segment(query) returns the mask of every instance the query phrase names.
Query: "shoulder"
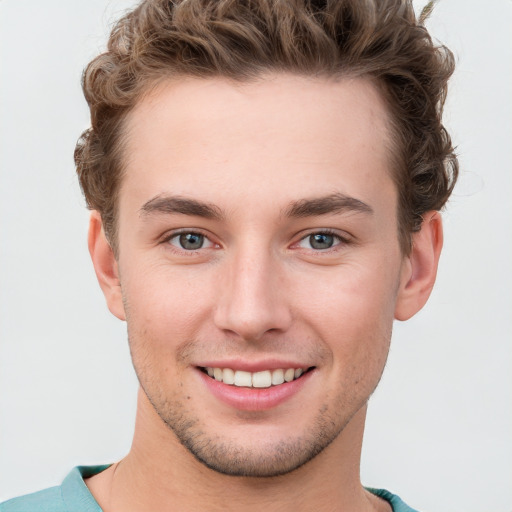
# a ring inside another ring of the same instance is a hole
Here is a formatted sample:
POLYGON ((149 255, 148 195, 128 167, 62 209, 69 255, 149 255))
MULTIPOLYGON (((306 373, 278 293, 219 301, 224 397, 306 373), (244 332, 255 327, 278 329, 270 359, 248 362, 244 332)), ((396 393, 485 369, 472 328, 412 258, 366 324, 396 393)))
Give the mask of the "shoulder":
POLYGON ((82 466, 76 467, 69 473, 60 486, 53 487, 37 492, 12 499, 0 504, 0 512, 103 512, 89 491, 83 479, 95 475, 109 467, 107 464, 102 466, 82 466))
POLYGON ((400 497, 384 489, 378 489, 366 487, 366 489, 375 495, 387 501, 391 505, 393 512, 418 512, 417 510, 410 507, 402 501, 400 497))
POLYGON ((67 512, 62 497, 60 485, 59 487, 54 487, 12 499, 0 504, 0 512, 67 512))

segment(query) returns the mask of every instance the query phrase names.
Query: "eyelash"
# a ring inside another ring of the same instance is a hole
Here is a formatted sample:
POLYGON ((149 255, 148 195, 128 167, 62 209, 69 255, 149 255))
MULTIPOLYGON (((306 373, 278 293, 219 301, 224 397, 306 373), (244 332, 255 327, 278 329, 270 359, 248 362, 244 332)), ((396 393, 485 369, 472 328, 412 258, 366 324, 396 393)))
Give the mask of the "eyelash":
POLYGON ((314 230, 301 237, 299 241, 293 245, 298 245, 302 242, 308 239, 314 235, 324 235, 331 236, 335 239, 336 243, 331 247, 324 249, 315 249, 311 248, 306 250, 311 250, 316 253, 322 254, 331 253, 339 249, 340 246, 345 246, 350 244, 351 240, 347 237, 342 236, 338 232, 328 228, 323 229, 314 230))
MULTIPOLYGON (((219 246, 214 242, 213 242, 207 234, 198 229, 182 229, 184 230, 175 231, 166 235, 160 242, 164 244, 167 244, 170 249, 180 254, 185 254, 189 256, 193 256, 206 247, 201 246, 197 249, 186 249, 182 247, 178 247, 171 243, 172 240, 182 235, 197 235, 203 237, 203 239, 213 246, 219 246)), ((292 247, 297 246, 311 237, 315 235, 326 235, 334 238, 336 243, 331 246, 324 249, 303 248, 318 254, 329 254, 339 249, 339 246, 346 246, 352 242, 346 237, 341 236, 338 232, 328 228, 325 229, 314 230, 301 237, 299 241, 294 243, 292 247)))
POLYGON ((186 249, 182 247, 181 248, 173 245, 171 242, 172 240, 177 238, 182 235, 197 235, 203 237, 205 241, 206 241, 214 246, 218 246, 219 245, 212 241, 210 237, 199 229, 181 229, 183 230, 174 231, 166 235, 161 239, 161 243, 167 245, 169 249, 181 255, 191 256, 195 255, 205 247, 201 247, 197 249, 186 249))

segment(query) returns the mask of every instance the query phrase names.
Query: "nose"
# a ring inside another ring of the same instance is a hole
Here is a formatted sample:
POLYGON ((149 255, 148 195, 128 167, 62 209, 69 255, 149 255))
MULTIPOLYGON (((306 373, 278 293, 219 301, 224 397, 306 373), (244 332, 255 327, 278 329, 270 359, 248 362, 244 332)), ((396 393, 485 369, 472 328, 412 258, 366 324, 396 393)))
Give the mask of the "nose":
POLYGON ((270 332, 285 332, 290 326, 292 317, 288 302, 283 273, 278 261, 269 254, 261 251, 257 254, 252 251, 240 251, 225 262, 223 270, 219 276, 220 282, 217 306, 214 315, 214 322, 218 328, 247 341, 258 341, 266 334, 270 332))

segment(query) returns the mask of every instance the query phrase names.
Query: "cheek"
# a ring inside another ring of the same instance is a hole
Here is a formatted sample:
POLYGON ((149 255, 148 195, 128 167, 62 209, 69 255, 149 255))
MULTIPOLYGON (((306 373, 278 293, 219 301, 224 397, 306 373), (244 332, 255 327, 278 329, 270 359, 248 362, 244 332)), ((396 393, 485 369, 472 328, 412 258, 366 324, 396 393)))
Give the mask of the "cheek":
POLYGON ((302 293, 303 299, 301 303, 303 311, 309 311, 305 319, 317 332, 333 355, 333 364, 336 368, 334 375, 342 374, 345 378, 354 382, 364 380, 366 376, 374 379, 379 377, 386 360, 390 342, 395 305, 398 270, 388 267, 387 273, 379 270, 377 265, 353 265, 338 269, 337 273, 332 273, 329 280, 324 280, 325 285, 321 289, 313 286, 314 282, 307 283, 302 293))
POLYGON ((315 272, 305 273, 298 279, 292 280, 287 284, 291 285, 293 281, 299 282, 301 286, 295 286, 295 295, 299 301, 299 307, 304 311, 308 311, 311 319, 315 318, 322 319, 322 323, 327 327, 344 330, 372 330, 372 326, 378 330, 379 324, 388 324, 393 317, 400 271, 398 265, 383 267, 376 261, 361 261, 355 262, 349 262, 334 269, 329 269, 324 272, 315 272))
POLYGON ((130 342, 133 351, 145 351, 145 357, 168 359, 172 357, 174 360, 177 347, 187 341, 196 339, 208 310, 207 301, 204 291, 206 287, 203 279, 196 279, 185 272, 170 271, 166 269, 150 269, 146 272, 140 272, 123 276, 123 292, 130 342))
POLYGON ((189 328, 193 323, 191 312, 193 311, 182 288, 175 281, 167 279, 159 273, 149 271, 130 275, 124 275, 122 288, 127 320, 128 328, 133 336, 151 338, 153 343, 164 345, 170 345, 181 329, 189 328))

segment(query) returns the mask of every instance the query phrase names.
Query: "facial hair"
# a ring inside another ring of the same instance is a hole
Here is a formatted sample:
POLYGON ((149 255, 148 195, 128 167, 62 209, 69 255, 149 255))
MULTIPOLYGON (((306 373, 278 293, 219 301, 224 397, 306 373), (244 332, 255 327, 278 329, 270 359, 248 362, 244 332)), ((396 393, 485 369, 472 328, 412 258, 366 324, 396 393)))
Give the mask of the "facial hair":
MULTIPOLYGON (((308 427, 294 437, 290 436, 273 441, 259 439, 253 446, 250 442, 238 443, 221 432, 209 430, 207 421, 200 419, 190 404, 191 397, 187 395, 182 382, 171 391, 165 390, 161 379, 155 378, 158 374, 148 358, 137 357, 139 351, 147 354, 148 340, 135 339, 130 335, 130 348, 135 369, 142 389, 155 411, 176 438, 196 459, 207 467, 219 473, 232 476, 268 478, 287 474, 299 468, 313 459, 333 442, 343 431, 352 418, 367 402, 368 397, 376 387, 378 380, 368 394, 353 394, 349 396, 344 392, 340 392, 334 399, 326 394, 324 402, 318 405, 316 415, 308 427)), ((198 342, 189 342, 178 350, 176 358, 179 366, 186 367, 189 361, 194 359, 193 354, 200 353, 202 344, 198 342)), ((314 353, 303 360, 324 360, 326 355, 314 353)), ((227 347, 226 354, 233 354, 234 350, 227 347)), ((257 413, 245 412, 248 418, 257 413)), ((320 350, 316 344, 315 352, 320 350)))

